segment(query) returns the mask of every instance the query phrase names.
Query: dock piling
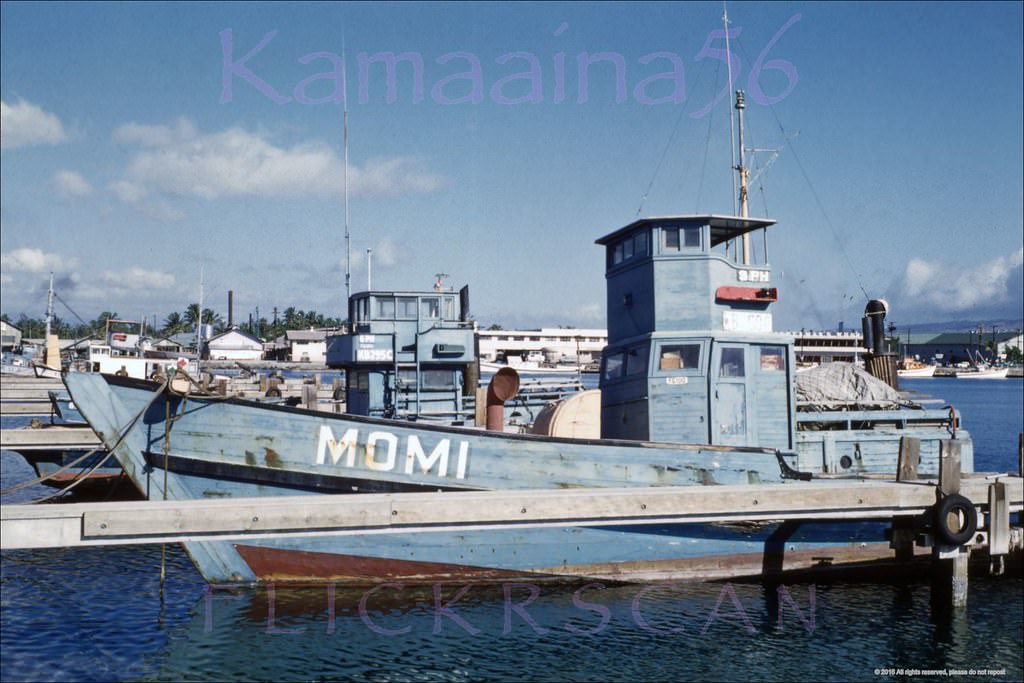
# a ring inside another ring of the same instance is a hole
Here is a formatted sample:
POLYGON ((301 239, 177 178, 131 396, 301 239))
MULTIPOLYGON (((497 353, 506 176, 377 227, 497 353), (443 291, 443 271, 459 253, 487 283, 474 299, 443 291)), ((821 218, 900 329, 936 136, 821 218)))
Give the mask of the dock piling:
POLYGON ((940 457, 939 488, 942 494, 947 496, 959 493, 961 476, 961 444, 957 439, 940 440, 940 457))
MULTIPOLYGON (((953 608, 966 607, 968 590, 968 569, 970 553, 969 545, 952 545, 944 541, 937 527, 934 531, 933 560, 933 606, 946 605, 953 608)), ((959 497, 961 486, 961 443, 955 439, 940 441, 939 481, 936 491, 936 508, 934 523, 936 527, 944 525, 953 529, 962 522, 966 526, 967 520, 958 521, 956 525, 950 527, 950 520, 942 518, 961 514, 955 511, 943 516, 938 511, 943 500, 955 496, 959 497)))
POLYGON ((918 479, 918 467, 920 460, 920 450, 921 442, 920 438, 903 436, 900 439, 897 476, 897 481, 911 481, 918 479))

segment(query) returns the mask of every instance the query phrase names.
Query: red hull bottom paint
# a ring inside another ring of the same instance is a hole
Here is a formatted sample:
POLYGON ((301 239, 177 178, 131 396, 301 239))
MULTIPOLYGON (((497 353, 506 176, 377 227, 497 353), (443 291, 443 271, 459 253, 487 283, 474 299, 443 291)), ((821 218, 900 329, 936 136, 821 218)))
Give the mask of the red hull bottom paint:
POLYGON ((235 545, 236 549, 255 575, 262 581, 337 583, 357 585, 369 585, 398 580, 405 582, 429 584, 455 582, 498 583, 513 579, 544 580, 544 574, 463 565, 302 551, 241 545, 235 545))
MULTIPOLYGON (((475 566, 334 554, 240 545, 234 546, 259 580, 268 582, 335 583, 362 586, 394 581, 412 584, 469 583, 483 584, 528 580, 534 582, 566 582, 595 579, 617 582, 650 582, 674 580, 713 580, 751 578, 771 578, 784 575, 811 575, 849 572, 890 570, 896 563, 893 551, 885 544, 867 544, 848 548, 787 550, 782 554, 747 553, 696 558, 557 566, 530 571, 506 570, 475 566)), ((917 549, 923 560, 928 554, 928 549, 917 549)))

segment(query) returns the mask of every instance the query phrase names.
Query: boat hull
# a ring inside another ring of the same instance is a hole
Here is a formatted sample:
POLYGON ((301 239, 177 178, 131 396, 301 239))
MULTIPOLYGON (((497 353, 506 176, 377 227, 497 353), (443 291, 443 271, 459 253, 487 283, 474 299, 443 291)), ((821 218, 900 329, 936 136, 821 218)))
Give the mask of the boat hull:
MULTIPOLYGON (((73 401, 147 498, 178 500, 352 492, 786 483, 797 456, 766 449, 676 445, 600 440, 578 440, 499 434, 314 412, 232 399, 170 395, 155 383, 94 374, 77 374, 64 379, 73 401)), ((392 581, 431 583, 448 581, 499 582, 511 579, 558 580, 593 578, 644 580, 740 577, 891 557, 881 525, 759 523, 729 525, 644 523, 625 526, 535 526, 480 529, 369 530, 353 535, 326 531, 241 542, 193 540, 184 544, 200 572, 210 583, 249 583, 261 581, 334 582, 360 585, 392 581)))
POLYGON ((997 368, 999 369, 986 370, 982 370, 975 372, 957 372, 957 379, 1005 379, 1008 375, 1009 368, 997 368))
POLYGON ((934 376, 936 368, 937 367, 933 365, 920 368, 908 369, 899 369, 897 372, 898 376, 904 378, 929 378, 934 376))

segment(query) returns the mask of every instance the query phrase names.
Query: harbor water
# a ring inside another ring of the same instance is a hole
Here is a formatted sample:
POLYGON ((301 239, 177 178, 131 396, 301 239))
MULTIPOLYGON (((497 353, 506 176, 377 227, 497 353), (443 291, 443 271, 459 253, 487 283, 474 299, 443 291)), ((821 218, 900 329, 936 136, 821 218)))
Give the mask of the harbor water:
MULTIPOLYGON (((1024 581, 1018 572, 1002 577, 972 576, 967 608, 940 616, 931 613, 928 577, 893 577, 881 582, 796 583, 777 586, 735 582, 644 585, 583 584, 556 586, 523 582, 494 587, 463 585, 416 588, 392 584, 358 592, 327 586, 299 588, 284 586, 223 590, 207 587, 180 546, 166 547, 166 584, 160 589, 160 546, 117 547, 3 552, 0 586, 0 676, 3 681, 353 680, 360 681, 632 681, 913 680, 1016 681, 1024 679, 1024 581)), ((954 405, 974 438, 976 470, 1016 471, 1018 434, 1024 431, 1024 381, 958 379, 903 380, 903 388, 942 398, 954 405)), ((3 487, 31 478, 31 470, 18 455, 4 451, 1 462, 3 487)), ((39 497, 50 490, 35 486, 3 497, 6 504, 39 497)), ((28 422, 5 417, 4 429, 28 422)))

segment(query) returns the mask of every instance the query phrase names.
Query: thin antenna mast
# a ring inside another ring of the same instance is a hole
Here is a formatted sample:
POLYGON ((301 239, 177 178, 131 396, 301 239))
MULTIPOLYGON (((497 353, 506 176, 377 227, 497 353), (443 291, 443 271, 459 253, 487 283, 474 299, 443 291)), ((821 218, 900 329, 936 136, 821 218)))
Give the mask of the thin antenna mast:
POLYGON ((198 371, 199 363, 201 358, 202 342, 203 301, 204 295, 204 271, 205 267, 201 264, 201 270, 199 294, 198 308, 196 326, 196 362, 198 371))
MULTIPOLYGON (((737 112, 739 150, 739 164, 735 167, 738 172, 740 179, 739 201, 740 209, 740 216, 745 218, 749 216, 748 201, 748 186, 749 172, 745 164, 744 143, 743 112, 745 108, 744 94, 743 90, 737 90, 735 94, 736 98, 735 105, 737 112)), ((749 233, 745 233, 741 236, 742 256, 742 264, 746 265, 750 264, 750 254, 749 233)))
POLYGON ((54 276, 51 271, 49 278, 46 319, 45 322, 45 328, 44 345, 49 343, 49 339, 51 332, 51 326, 53 315, 53 305, 54 291, 53 284, 54 276))
MULTIPOLYGON (((729 36, 729 21, 727 13, 727 8, 725 0, 723 0, 723 23, 725 31, 726 47, 726 59, 728 78, 728 92, 733 93, 733 78, 731 66, 731 52, 729 36)), ((735 134, 733 117, 730 112, 728 116, 730 125, 730 138, 731 168, 735 170, 736 166, 735 147, 735 134)), ((737 197, 735 176, 730 173, 730 177, 732 182, 732 195, 735 201, 736 195, 737 197)))
POLYGON ((351 257, 349 219, 349 205, 348 196, 349 192, 348 173, 348 127, 347 122, 348 118, 347 101, 347 80, 345 54, 345 41, 343 33, 342 60, 343 112, 343 136, 344 158, 344 221, 346 252, 346 271, 345 276, 346 298, 346 308, 351 294, 350 280, 351 276, 351 257))

